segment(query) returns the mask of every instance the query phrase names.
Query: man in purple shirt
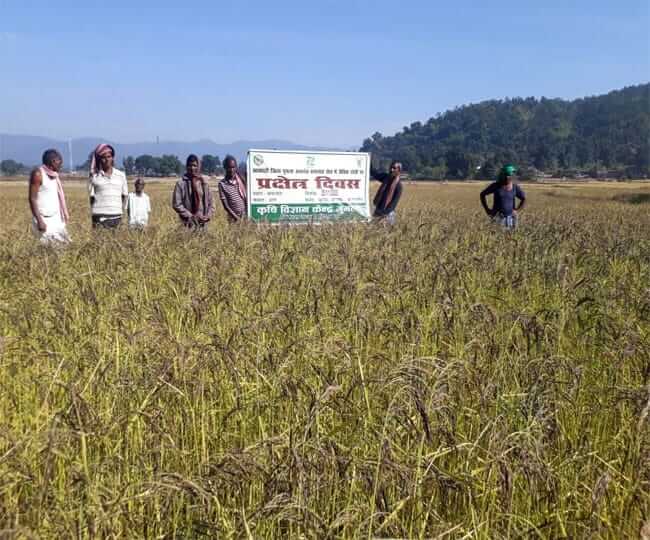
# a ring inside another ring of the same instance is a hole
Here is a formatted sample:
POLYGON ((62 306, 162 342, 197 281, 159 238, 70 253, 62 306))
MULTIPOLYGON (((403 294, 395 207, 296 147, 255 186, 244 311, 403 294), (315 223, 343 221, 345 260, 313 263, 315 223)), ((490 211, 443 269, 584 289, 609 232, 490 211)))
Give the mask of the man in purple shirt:
POLYGON ((516 227, 518 216, 518 212, 522 210, 525 205, 526 197, 523 191, 518 185, 513 182, 516 172, 516 168, 512 165, 505 165, 500 171, 498 180, 490 185, 480 193, 480 197, 481 203, 486 213, 505 227, 509 229, 516 227), (493 195, 493 205, 491 209, 487 203, 487 195, 493 195), (516 199, 520 200, 519 206, 516 205, 516 199))

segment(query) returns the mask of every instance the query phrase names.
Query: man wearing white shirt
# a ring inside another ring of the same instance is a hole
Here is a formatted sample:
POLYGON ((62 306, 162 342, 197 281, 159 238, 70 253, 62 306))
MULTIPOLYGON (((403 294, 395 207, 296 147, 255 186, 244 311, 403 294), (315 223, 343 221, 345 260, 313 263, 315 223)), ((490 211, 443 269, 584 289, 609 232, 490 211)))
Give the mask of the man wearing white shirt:
POLYGON ((149 214, 151 210, 150 200, 148 195, 144 191, 144 180, 141 178, 137 178, 135 182, 135 193, 129 193, 127 207, 129 222, 129 227, 132 228, 141 229, 146 227, 148 223, 149 214))
POLYGON ((91 155, 89 192, 93 227, 112 228, 118 227, 121 221, 123 209, 128 195, 128 188, 126 176, 123 172, 114 167, 115 152, 112 146, 105 144, 100 144, 91 155))

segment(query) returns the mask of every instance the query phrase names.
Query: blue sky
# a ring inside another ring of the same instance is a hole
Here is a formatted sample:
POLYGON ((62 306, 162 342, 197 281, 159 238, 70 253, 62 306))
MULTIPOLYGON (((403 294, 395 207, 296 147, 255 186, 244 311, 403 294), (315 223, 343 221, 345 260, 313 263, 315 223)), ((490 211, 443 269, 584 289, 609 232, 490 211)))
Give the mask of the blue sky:
POLYGON ((520 96, 583 97, 650 80, 649 0, 548 0, 536 3, 510 0, 441 2, 435 1, 334 0, 312 1, 216 1, 152 2, 145 0, 98 2, 0 0, 0 132, 57 137, 101 136, 121 142, 210 139, 223 143, 244 139, 282 138, 305 144, 355 147, 377 130, 388 136, 414 121, 422 121, 449 108, 486 99, 520 96))

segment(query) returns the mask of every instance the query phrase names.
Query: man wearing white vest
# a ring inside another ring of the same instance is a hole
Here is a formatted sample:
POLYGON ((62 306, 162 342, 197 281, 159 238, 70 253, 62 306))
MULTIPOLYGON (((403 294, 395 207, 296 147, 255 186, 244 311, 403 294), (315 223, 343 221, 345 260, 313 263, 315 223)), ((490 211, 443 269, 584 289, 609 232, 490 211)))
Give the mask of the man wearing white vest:
POLYGON ((59 174, 63 161, 61 154, 56 149, 50 149, 45 151, 42 157, 42 166, 33 170, 30 176, 28 197, 32 216, 33 231, 43 244, 60 242, 64 243, 71 242, 66 226, 69 216, 59 174))

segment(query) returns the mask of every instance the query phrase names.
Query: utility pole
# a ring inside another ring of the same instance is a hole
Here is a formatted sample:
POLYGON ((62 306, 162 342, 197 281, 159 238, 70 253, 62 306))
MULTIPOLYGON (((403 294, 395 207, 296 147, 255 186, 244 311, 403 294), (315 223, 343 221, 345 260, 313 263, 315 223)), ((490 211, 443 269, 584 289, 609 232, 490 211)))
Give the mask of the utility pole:
POLYGON ((69 169, 72 174, 74 170, 74 165, 72 153, 72 141, 70 138, 68 141, 69 165, 69 169))

